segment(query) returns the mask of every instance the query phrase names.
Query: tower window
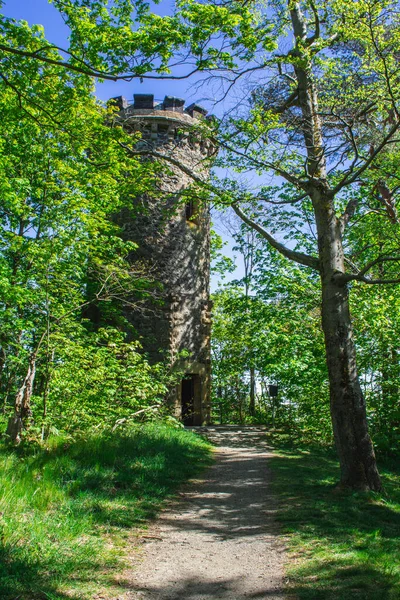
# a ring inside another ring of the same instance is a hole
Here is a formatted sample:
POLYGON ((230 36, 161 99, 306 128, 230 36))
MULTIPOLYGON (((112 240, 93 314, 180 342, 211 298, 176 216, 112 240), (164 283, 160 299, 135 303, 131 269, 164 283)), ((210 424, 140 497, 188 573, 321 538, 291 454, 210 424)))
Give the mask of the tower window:
POLYGON ((194 211, 193 200, 190 200, 186 205, 185 212, 186 210, 186 220, 190 220, 193 216, 194 215, 194 211))
POLYGON ((167 135, 169 130, 169 126, 167 125, 162 124, 158 124, 158 133, 161 135, 167 135))
POLYGON ((185 213, 186 221, 190 222, 191 223, 198 224, 199 218, 197 207, 195 201, 192 199, 186 203, 185 208, 185 213))

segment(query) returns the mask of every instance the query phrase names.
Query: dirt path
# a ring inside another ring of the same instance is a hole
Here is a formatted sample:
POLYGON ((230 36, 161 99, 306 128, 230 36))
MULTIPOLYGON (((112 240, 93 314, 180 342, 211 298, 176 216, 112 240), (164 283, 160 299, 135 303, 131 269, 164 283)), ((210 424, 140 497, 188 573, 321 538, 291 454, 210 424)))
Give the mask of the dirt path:
POLYGON ((175 503, 165 511, 146 535, 142 562, 133 573, 129 588, 128 600, 203 600, 217 599, 226 600, 256 599, 283 600, 285 595, 282 589, 282 573, 283 549, 276 536, 276 527, 273 521, 274 509, 268 483, 268 470, 267 461, 269 453, 260 428, 249 428, 238 430, 207 428, 207 434, 218 447, 216 464, 205 473, 204 480, 194 482, 186 487, 179 502, 175 503))

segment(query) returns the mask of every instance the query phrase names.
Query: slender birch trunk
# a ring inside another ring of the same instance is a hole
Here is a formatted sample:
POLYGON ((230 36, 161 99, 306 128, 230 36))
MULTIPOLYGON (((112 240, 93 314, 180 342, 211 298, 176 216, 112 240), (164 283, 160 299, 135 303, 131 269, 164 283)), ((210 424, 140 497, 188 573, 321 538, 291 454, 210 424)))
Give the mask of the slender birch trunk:
POLYGON ((255 396, 256 388, 255 371, 254 367, 250 367, 250 395, 249 410, 249 414, 252 416, 256 415, 255 414, 255 396))

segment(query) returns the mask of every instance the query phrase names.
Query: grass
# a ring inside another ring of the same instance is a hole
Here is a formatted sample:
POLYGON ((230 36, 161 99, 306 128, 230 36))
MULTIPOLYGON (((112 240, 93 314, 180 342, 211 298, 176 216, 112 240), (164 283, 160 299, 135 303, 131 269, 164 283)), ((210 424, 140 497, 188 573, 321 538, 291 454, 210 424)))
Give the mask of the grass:
POLYGON ((116 575, 120 575, 123 570, 129 541, 132 537, 132 528, 141 528, 158 513, 166 498, 172 495, 180 484, 196 474, 203 467, 211 461, 209 445, 202 439, 188 432, 162 426, 141 426, 127 433, 106 437, 101 435, 67 445, 55 440, 50 448, 16 452, 0 448, 0 599, 5 600, 79 600, 114 597, 121 593, 116 575))
POLYGON ((388 464, 380 466, 385 488, 385 495, 337 492, 334 487, 339 478, 337 460, 332 452, 314 448, 293 449, 275 439, 276 456, 271 461, 274 491, 279 499, 280 507, 278 517, 287 540, 289 555, 287 574, 289 582, 289 593, 301 600, 398 600, 400 595, 400 465, 388 464))

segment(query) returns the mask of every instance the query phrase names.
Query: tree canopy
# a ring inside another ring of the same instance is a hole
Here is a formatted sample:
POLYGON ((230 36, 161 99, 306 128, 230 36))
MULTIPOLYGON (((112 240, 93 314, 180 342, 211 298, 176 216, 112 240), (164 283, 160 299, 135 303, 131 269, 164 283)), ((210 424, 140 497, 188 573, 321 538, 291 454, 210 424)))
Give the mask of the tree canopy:
POLYGON ((114 109, 101 106, 93 96, 93 83, 88 76, 70 72, 61 66, 24 57, 14 57, 13 66, 4 69, 0 87, 1 125, 2 137, 0 167, 2 197, 0 213, 1 347, 0 370, 4 417, 10 416, 8 433, 16 440, 20 439, 22 427, 28 427, 30 437, 45 436, 53 428, 75 432, 103 420, 111 425, 119 418, 150 405, 159 405, 165 393, 167 377, 162 368, 149 366, 135 342, 128 343, 120 328, 124 322, 121 307, 128 302, 138 308, 152 293, 153 285, 151 275, 130 264, 126 257, 135 250, 135 245, 124 241, 112 217, 123 206, 128 208, 137 194, 151 193, 154 180, 154 168, 126 155, 123 145, 128 138, 123 129, 111 125, 114 109), (93 307, 102 307, 103 321, 94 325, 89 315, 93 307))
MULTIPOLYGON (((398 218, 397 214, 400 82, 398 65, 400 53, 399 5, 392 0, 333 1, 317 0, 256 2, 228 0, 179 0, 170 15, 160 16, 147 2, 120 0, 53 0, 70 30, 69 46, 63 49, 47 41, 41 28, 2 18, 4 69, 1 85, 15 108, 38 127, 46 126, 48 151, 58 153, 68 138, 67 160, 59 166, 61 187, 70 183, 64 170, 68 164, 69 174, 94 188, 104 179, 107 188, 98 191, 106 206, 95 226, 102 222, 113 240, 112 227, 103 219, 110 208, 107 186, 121 185, 116 196, 128 194, 126 179, 143 189, 148 179, 121 178, 123 170, 142 172, 135 158, 135 140, 114 143, 123 131, 98 125, 99 140, 85 130, 85 119, 78 118, 79 107, 94 102, 91 89, 93 78, 106 80, 183 79, 199 74, 204 87, 226 107, 207 127, 199 126, 200 134, 212 137, 219 149, 218 168, 211 183, 192 173, 194 193, 221 206, 230 205, 243 222, 281 256, 299 265, 291 273, 321 292, 321 319, 330 388, 330 407, 334 437, 341 464, 341 485, 379 490, 381 486, 368 429, 365 399, 358 372, 353 324, 361 322, 350 315, 351 297, 362 298, 358 284, 399 284, 398 218), (122 148, 129 149, 130 167, 120 153, 122 148), (72 109, 68 119, 63 121, 66 106, 72 109), (84 152, 85 161, 71 160, 84 152), (52 148, 58 131, 62 140, 52 148)), ((253 302, 247 297, 244 347, 249 347, 248 340, 253 302)), ((397 364, 396 351, 389 350, 393 363, 397 364)), ((86 187, 84 202, 92 195, 86 187)), ((101 239, 100 231, 88 239, 101 239)), ((384 375, 386 390, 391 378, 384 375)), ((158 153, 156 159, 172 160, 158 153)), ((72 197, 79 197, 79 184, 72 197)))

